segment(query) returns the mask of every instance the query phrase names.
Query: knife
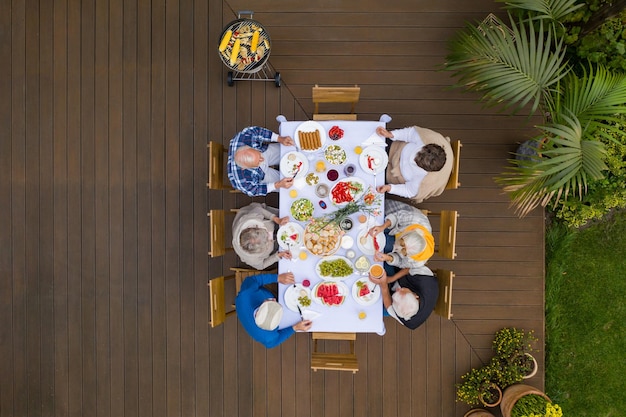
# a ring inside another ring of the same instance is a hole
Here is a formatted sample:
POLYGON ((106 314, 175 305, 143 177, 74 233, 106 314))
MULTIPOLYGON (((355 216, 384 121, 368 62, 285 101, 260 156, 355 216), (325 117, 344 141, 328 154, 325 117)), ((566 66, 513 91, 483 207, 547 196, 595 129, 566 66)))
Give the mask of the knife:
POLYGON ((299 312, 301 319, 304 320, 303 317, 302 312, 299 305, 297 305, 297 308, 299 312))

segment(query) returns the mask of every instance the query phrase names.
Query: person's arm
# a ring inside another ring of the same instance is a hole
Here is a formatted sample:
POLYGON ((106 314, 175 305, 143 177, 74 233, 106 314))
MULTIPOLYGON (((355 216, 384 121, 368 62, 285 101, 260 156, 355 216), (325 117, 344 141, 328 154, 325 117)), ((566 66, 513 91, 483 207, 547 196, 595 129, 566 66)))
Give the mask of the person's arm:
POLYGON ((388 277, 388 283, 392 283, 405 276, 409 274, 409 268, 401 268, 397 273, 390 277, 388 277))
POLYGON ((419 184, 416 184, 410 181, 403 184, 386 184, 391 187, 388 193, 396 195, 407 198, 411 198, 418 194, 419 188, 419 184))
POLYGON ((411 142, 421 144, 423 145, 423 142, 420 136, 415 127, 405 127, 407 128, 397 129, 391 132, 393 136, 391 139, 395 141, 411 142))
POLYGON ((261 342, 265 347, 269 349, 273 348, 281 344, 295 333, 294 327, 288 327, 283 329, 273 331, 261 342))
POLYGON ((242 291, 251 288, 259 288, 265 285, 277 282, 278 276, 275 274, 261 274, 255 275, 250 276, 243 281, 240 291, 242 291))

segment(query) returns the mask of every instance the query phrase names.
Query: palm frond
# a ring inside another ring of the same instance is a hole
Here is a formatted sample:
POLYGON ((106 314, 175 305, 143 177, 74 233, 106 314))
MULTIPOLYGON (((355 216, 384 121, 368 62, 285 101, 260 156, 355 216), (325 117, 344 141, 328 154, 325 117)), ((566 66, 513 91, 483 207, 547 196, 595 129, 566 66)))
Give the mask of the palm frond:
POLYGON ((510 9, 519 9, 526 10, 533 13, 533 17, 540 19, 547 19, 555 22, 559 22, 567 15, 584 6, 583 3, 578 4, 577 0, 496 0, 506 4, 505 8, 510 9))
MULTIPOLYGON (((521 20, 516 21, 509 14, 511 37, 505 34, 509 32, 493 26, 475 26, 469 25, 449 43, 450 52, 447 57, 445 68, 453 72, 459 81, 455 86, 482 93, 482 99, 488 107, 502 105, 506 108, 512 107, 514 113, 532 102, 531 112, 534 112, 549 99, 549 92, 569 71, 565 57, 565 48, 561 40, 555 41, 552 29, 546 27, 540 22, 535 30, 534 25, 525 25, 521 20)), ((499 24, 504 25, 500 20, 499 24)))

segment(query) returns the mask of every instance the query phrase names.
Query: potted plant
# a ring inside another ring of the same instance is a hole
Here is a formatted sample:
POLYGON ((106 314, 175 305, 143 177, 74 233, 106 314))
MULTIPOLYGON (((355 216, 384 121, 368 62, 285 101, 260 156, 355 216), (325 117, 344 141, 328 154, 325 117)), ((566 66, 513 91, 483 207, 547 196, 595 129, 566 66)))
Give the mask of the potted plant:
POLYGON ((465 412, 464 417, 495 417, 493 414, 484 409, 471 409, 466 414, 465 412))
POLYGON ((493 368, 488 365, 478 368, 474 368, 462 376, 463 382, 457 385, 457 397, 458 401, 462 401, 471 406, 482 404, 489 407, 495 407, 500 403, 502 396, 502 392, 498 386, 493 382, 493 368))
POLYGON ((538 340, 534 335, 534 331, 526 331, 522 329, 512 328, 504 328, 496 332, 492 346, 495 353, 494 359, 499 365, 499 374, 496 382, 502 387, 506 387, 535 375, 538 367, 537 362, 532 353, 534 350, 533 346, 538 340))
POLYGON ((614 73, 601 66, 575 67, 566 60, 566 47, 560 35, 564 18, 582 6, 574 0, 547 0, 543 2, 524 0, 497 0, 507 4, 508 23, 496 18, 477 26, 469 25, 450 42, 445 69, 452 71, 459 81, 455 86, 480 93, 487 106, 500 105, 514 113, 528 108, 531 114, 541 113, 545 122, 538 127, 541 133, 534 141, 543 145, 537 151, 537 157, 510 159, 511 167, 496 180, 510 196, 518 214, 522 217, 539 205, 557 204, 560 198, 570 194, 583 197, 589 181, 603 178, 605 151, 604 146, 597 138, 616 128, 610 124, 616 120, 616 115, 626 113, 626 74, 614 73))
POLYGON ((550 399, 546 394, 534 387, 522 384, 516 384, 507 388, 504 393, 500 407, 503 417, 562 417, 562 410, 557 404, 553 404, 550 399))

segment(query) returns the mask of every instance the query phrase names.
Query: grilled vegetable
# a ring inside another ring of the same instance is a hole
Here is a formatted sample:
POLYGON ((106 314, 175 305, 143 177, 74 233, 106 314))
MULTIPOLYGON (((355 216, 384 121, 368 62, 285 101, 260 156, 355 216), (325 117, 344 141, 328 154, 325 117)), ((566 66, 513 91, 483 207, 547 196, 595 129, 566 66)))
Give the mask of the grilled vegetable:
POLYGON ((260 33, 258 30, 254 32, 251 42, 250 50, 253 54, 254 53, 256 52, 259 40, 260 33))
POLYGON ((224 35, 219 46, 219 51, 222 52, 225 50, 232 35, 232 30, 228 30, 224 35))
POLYGON ((240 43, 241 43, 240 39, 236 39, 236 40, 232 49, 231 55, 230 58, 230 66, 235 65, 236 64, 239 53, 240 47, 241 47, 240 43))

